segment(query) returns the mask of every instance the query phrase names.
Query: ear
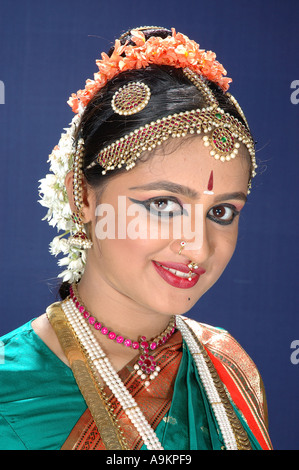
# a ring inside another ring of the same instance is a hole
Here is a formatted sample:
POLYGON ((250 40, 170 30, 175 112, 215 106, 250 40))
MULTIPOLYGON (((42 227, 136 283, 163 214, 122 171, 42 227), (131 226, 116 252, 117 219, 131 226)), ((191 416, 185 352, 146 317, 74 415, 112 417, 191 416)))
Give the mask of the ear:
MULTIPOLYGON (((83 203, 81 211, 82 211, 84 225, 91 221, 93 216, 95 212, 94 208, 95 206, 95 194, 91 187, 83 180, 82 189, 82 197, 83 203)), ((73 171, 70 171, 66 176, 65 181, 65 185, 70 206, 72 212, 76 212, 77 208, 75 204, 73 192, 73 171)))

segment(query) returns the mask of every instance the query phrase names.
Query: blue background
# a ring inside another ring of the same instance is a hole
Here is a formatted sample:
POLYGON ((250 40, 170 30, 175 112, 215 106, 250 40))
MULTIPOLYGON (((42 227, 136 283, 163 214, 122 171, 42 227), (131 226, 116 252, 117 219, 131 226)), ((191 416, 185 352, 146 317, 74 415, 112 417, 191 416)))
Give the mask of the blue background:
POLYGON ((248 204, 242 213, 238 246, 232 261, 219 281, 190 312, 190 316, 201 321, 226 328, 233 334, 256 362, 264 379, 268 400, 271 438, 276 449, 299 449, 298 420, 299 365, 291 362, 291 341, 299 339, 298 300, 298 164, 299 104, 291 103, 291 82, 299 79, 298 42, 298 0, 213 0, 205 1, 151 0, 147 2, 79 0, 1 0, 0 9, 0 79, 5 85, 5 104, 0 104, 0 159, 1 222, 0 268, 1 302, 0 335, 43 313, 47 305, 57 298, 57 275, 59 271, 55 259, 48 253, 48 244, 57 232, 41 220, 46 211, 38 203, 38 182, 48 171, 47 156, 58 142, 63 128, 71 121, 72 113, 66 102, 71 92, 77 91, 96 70, 95 60, 103 50, 108 50, 112 41, 128 28, 144 25, 159 25, 176 28, 198 42, 202 48, 214 50, 234 81, 230 91, 241 103, 257 141, 257 157, 261 163, 248 204))

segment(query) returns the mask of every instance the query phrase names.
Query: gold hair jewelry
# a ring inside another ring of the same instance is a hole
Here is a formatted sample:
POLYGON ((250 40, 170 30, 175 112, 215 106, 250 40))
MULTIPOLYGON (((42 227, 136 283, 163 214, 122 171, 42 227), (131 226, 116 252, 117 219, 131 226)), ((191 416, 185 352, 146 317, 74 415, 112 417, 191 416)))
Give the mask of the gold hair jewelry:
POLYGON ((84 231, 84 227, 82 209, 83 202, 82 197, 82 182, 83 184, 82 175, 82 165, 84 149, 84 141, 81 137, 77 144, 76 152, 75 152, 73 164, 73 197, 75 206, 77 210, 72 213, 72 219, 77 227, 77 232, 68 239, 69 244, 75 247, 82 249, 89 249, 92 245, 92 241, 88 237, 84 231))
POLYGON ((245 145, 250 155, 252 164, 251 178, 255 176, 256 165, 254 143, 249 129, 236 118, 222 110, 212 92, 206 84, 203 78, 186 67, 183 72, 200 91, 204 97, 207 106, 203 108, 174 114, 163 118, 139 128, 102 149, 99 153, 95 161, 90 164, 89 169, 98 163, 103 169, 102 173, 104 176, 107 172, 126 165, 127 170, 133 168, 142 152, 153 150, 171 137, 183 137, 189 134, 205 134, 203 138, 205 146, 211 146, 210 155, 217 160, 224 162, 229 161, 237 156, 241 143, 245 145))
POLYGON ((150 88, 145 84, 141 82, 131 82, 124 86, 117 91, 112 98, 111 105, 115 113, 122 115, 132 115, 139 112, 145 108, 149 101, 151 95, 150 88))

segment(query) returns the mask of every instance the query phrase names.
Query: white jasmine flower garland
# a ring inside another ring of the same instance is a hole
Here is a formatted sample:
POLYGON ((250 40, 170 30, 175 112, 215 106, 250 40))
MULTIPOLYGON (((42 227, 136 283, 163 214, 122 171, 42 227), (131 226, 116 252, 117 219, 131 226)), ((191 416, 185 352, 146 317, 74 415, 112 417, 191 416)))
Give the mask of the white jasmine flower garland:
POLYGON ((75 149, 75 135, 77 127, 80 121, 80 116, 78 113, 73 119, 70 125, 61 136, 60 141, 49 156, 50 170, 52 173, 46 175, 46 177, 40 180, 39 193, 40 198, 39 203, 48 209, 47 215, 41 220, 47 220, 50 226, 56 227, 58 232, 63 231, 61 235, 55 236, 50 245, 50 253, 57 257, 60 254, 67 255, 58 261, 58 265, 66 268, 58 276, 71 283, 79 280, 84 270, 86 259, 85 251, 70 245, 65 237, 69 235, 73 235, 76 231, 76 226, 72 220, 70 207, 65 185, 65 178, 68 172, 72 170, 73 166, 73 156, 75 149))

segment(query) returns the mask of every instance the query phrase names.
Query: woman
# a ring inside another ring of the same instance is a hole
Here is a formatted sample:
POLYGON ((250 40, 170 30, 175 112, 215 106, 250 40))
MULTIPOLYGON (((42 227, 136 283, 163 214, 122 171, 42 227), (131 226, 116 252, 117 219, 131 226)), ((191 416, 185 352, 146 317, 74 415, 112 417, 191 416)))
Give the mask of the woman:
POLYGON ((76 116, 50 157, 52 174, 41 181, 42 204, 48 208, 47 220, 64 233, 52 241, 51 253, 68 255, 58 263, 65 268, 60 292, 62 301, 50 306, 45 314, 2 338, 5 345, 5 362, 1 367, 2 380, 0 407, 0 447, 10 449, 96 449, 101 450, 178 449, 270 449, 271 445, 267 430, 267 410, 262 381, 254 364, 237 342, 225 331, 182 317, 218 279, 232 256, 237 240, 238 216, 245 204, 256 166, 253 139, 244 115, 236 100, 227 91, 230 80, 212 52, 200 50, 198 44, 179 33, 156 27, 144 27, 126 32, 98 62, 99 72, 68 100, 76 116))

